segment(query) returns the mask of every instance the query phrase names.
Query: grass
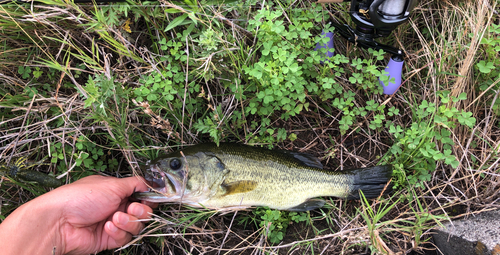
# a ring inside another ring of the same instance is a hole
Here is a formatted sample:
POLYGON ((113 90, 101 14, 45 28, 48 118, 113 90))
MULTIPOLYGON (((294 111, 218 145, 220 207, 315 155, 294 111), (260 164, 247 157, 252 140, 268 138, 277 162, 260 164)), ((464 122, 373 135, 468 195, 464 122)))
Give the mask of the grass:
POLYGON ((57 0, 42 0, 40 4, 0 4, 0 163, 3 167, 0 185, 1 219, 21 204, 50 189, 37 183, 21 179, 5 170, 22 161, 27 169, 56 177, 68 183, 92 174, 127 176, 141 174, 139 166, 163 152, 206 141, 230 141, 304 152, 318 156, 327 169, 338 170, 388 163, 394 165, 396 191, 390 196, 371 201, 348 201, 330 199, 325 207, 302 216, 261 208, 245 211, 223 213, 164 205, 135 244, 116 252, 122 254, 205 254, 281 254, 285 253, 322 254, 370 252, 384 254, 425 250, 430 247, 429 234, 440 221, 463 217, 496 207, 499 152, 499 41, 498 8, 495 1, 421 1, 408 22, 398 27, 384 42, 403 49, 407 54, 403 76, 404 84, 394 96, 382 95, 377 78, 387 63, 388 55, 359 49, 339 37, 335 39, 336 57, 321 66, 318 52, 313 51, 322 29, 329 29, 328 19, 349 20, 346 4, 317 5, 310 1, 241 1, 222 4, 216 1, 140 2, 131 1, 104 5, 77 5, 57 0))

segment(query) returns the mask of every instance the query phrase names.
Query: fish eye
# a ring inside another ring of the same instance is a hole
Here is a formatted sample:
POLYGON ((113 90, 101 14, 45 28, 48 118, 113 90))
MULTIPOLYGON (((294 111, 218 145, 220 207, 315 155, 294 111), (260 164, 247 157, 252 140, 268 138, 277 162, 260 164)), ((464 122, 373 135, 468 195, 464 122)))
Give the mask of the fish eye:
POLYGON ((170 168, 173 170, 177 170, 181 168, 182 164, 180 160, 177 158, 175 158, 170 161, 170 168))

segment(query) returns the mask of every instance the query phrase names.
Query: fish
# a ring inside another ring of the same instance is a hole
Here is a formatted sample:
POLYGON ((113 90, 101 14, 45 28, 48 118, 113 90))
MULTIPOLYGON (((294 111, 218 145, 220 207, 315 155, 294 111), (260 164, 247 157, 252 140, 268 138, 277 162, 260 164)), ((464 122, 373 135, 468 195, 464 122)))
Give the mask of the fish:
POLYGON ((151 185, 151 190, 147 192, 138 192, 133 195, 136 199, 157 203, 169 202, 186 204, 193 207, 215 209, 242 209, 258 206, 266 206, 272 209, 292 211, 307 211, 323 207, 326 201, 317 197, 333 197, 351 199, 360 199, 360 190, 366 198, 375 198, 391 190, 392 167, 388 165, 342 171, 334 171, 324 170, 320 161, 315 157, 309 154, 283 150, 274 150, 235 143, 201 143, 160 157, 146 164, 144 168, 146 172, 145 178, 151 185))

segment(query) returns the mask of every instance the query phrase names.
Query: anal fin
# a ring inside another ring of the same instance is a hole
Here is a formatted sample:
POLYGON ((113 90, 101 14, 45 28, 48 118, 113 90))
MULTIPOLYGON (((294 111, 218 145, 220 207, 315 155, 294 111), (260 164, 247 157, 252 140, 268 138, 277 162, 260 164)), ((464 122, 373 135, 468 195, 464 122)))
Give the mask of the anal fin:
POLYGON ((294 207, 287 209, 289 211, 294 211, 299 212, 308 211, 319 208, 323 207, 325 205, 325 201, 321 199, 310 199, 294 207))

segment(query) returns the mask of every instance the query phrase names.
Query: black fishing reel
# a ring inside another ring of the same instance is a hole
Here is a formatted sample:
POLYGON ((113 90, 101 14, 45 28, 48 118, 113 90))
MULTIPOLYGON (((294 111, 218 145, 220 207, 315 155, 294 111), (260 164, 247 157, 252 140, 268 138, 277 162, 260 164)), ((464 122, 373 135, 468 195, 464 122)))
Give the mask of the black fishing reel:
POLYGON ((364 38, 369 39, 388 36, 397 26, 406 21, 409 17, 411 11, 415 6, 418 0, 351 0, 350 15, 353 21, 356 25, 355 33, 364 38))
MULTIPOLYGON (((418 0, 351 0, 351 4, 349 13, 352 20, 355 24, 355 28, 350 27, 348 24, 342 24, 332 21, 331 24, 335 27, 335 31, 350 42, 362 47, 377 50, 381 49, 388 53, 393 54, 386 69, 390 78, 395 78, 395 81, 388 84, 381 83, 384 88, 384 94, 392 94, 398 89, 401 84, 401 75, 404 56, 404 52, 397 48, 387 45, 381 44, 375 41, 376 38, 389 36, 394 29, 401 24, 407 21, 411 12, 416 5, 418 0)), ((333 33, 324 33, 327 37, 331 37, 331 43, 324 45, 318 45, 317 48, 328 48, 333 47, 333 33)), ((325 3, 342 2, 342 0, 319 0, 318 3, 325 3)), ((326 54, 330 57, 334 54, 326 54)))

